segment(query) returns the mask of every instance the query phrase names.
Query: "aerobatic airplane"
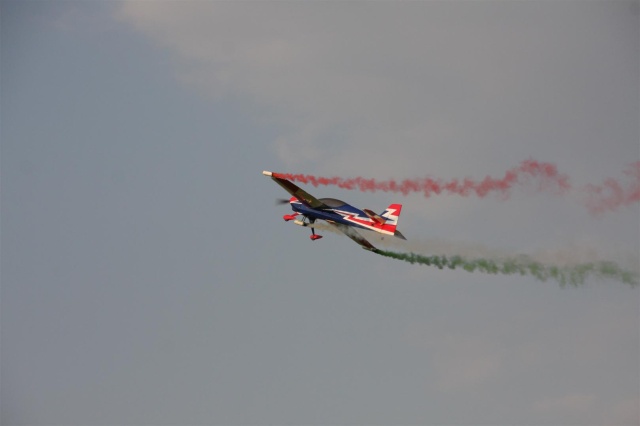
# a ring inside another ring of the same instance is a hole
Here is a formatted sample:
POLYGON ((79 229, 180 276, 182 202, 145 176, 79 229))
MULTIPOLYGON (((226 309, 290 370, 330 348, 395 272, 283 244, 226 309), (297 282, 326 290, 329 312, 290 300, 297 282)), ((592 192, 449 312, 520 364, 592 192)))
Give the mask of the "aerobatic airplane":
POLYGON ((288 180, 283 175, 263 170, 263 175, 268 176, 293 196, 288 200, 281 200, 285 203, 289 203, 294 213, 282 216, 285 221, 293 220, 295 224, 306 227, 311 227, 311 240, 316 240, 323 237, 315 233, 315 223, 318 219, 323 220, 334 226, 360 245, 365 249, 376 252, 376 248, 358 232, 354 228, 366 229, 386 235, 394 236, 403 239, 407 239, 396 229, 402 206, 401 204, 391 204, 380 216, 369 209, 360 210, 342 201, 331 198, 323 198, 317 199, 288 180), (298 215, 302 215, 302 220, 295 219, 298 215))

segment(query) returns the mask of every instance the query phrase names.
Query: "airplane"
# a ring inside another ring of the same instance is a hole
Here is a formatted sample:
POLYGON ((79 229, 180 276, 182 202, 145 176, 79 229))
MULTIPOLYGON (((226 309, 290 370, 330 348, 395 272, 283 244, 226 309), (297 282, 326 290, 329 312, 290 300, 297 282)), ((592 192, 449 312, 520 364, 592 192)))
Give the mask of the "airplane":
POLYGON ((317 199, 287 179, 281 174, 263 170, 263 175, 268 176, 293 196, 288 200, 283 200, 284 203, 289 203, 294 213, 282 216, 285 221, 292 221, 297 225, 311 228, 312 233, 309 238, 313 241, 323 238, 315 232, 315 220, 323 220, 338 229, 365 249, 374 252, 380 251, 361 235, 355 228, 367 229, 384 235, 388 235, 407 240, 397 228, 397 224, 402 208, 402 204, 391 204, 380 216, 368 209, 361 210, 342 201, 332 198, 323 198, 317 199), (302 220, 295 219, 300 215, 302 216, 302 220))

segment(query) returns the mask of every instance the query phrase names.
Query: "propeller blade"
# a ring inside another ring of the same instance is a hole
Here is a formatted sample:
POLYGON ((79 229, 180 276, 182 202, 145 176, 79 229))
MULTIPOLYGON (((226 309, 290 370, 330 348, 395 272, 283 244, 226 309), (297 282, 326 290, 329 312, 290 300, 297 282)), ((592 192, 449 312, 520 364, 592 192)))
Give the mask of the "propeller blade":
POLYGON ((289 204, 289 199, 284 199, 280 198, 275 200, 275 204, 278 205, 289 204))

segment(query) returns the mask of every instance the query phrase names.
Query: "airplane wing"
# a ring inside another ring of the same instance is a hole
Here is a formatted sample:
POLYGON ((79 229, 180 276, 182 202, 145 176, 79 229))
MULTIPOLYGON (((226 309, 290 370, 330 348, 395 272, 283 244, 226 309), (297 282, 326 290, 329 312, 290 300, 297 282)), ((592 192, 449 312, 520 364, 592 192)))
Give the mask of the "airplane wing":
POLYGON ((329 223, 337 228, 354 241, 360 245, 365 249, 371 251, 376 252, 379 250, 374 246, 359 233, 351 227, 346 225, 332 222, 327 222, 329 223))
POLYGON ((288 180, 278 176, 278 174, 267 171, 263 171, 263 174, 270 177, 278 184, 282 187, 293 196, 297 198, 300 202, 307 206, 311 208, 318 209, 329 208, 329 207, 311 195, 288 180))

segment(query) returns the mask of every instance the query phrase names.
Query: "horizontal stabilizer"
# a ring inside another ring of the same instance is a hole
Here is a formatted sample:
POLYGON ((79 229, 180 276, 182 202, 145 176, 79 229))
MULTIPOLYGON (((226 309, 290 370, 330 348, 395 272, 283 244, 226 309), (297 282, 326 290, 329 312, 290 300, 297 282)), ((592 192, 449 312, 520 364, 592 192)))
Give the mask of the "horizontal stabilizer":
POLYGON ((385 223, 386 221, 386 219, 378 215, 372 211, 368 209, 363 209, 366 215, 377 223, 381 225, 385 223))

